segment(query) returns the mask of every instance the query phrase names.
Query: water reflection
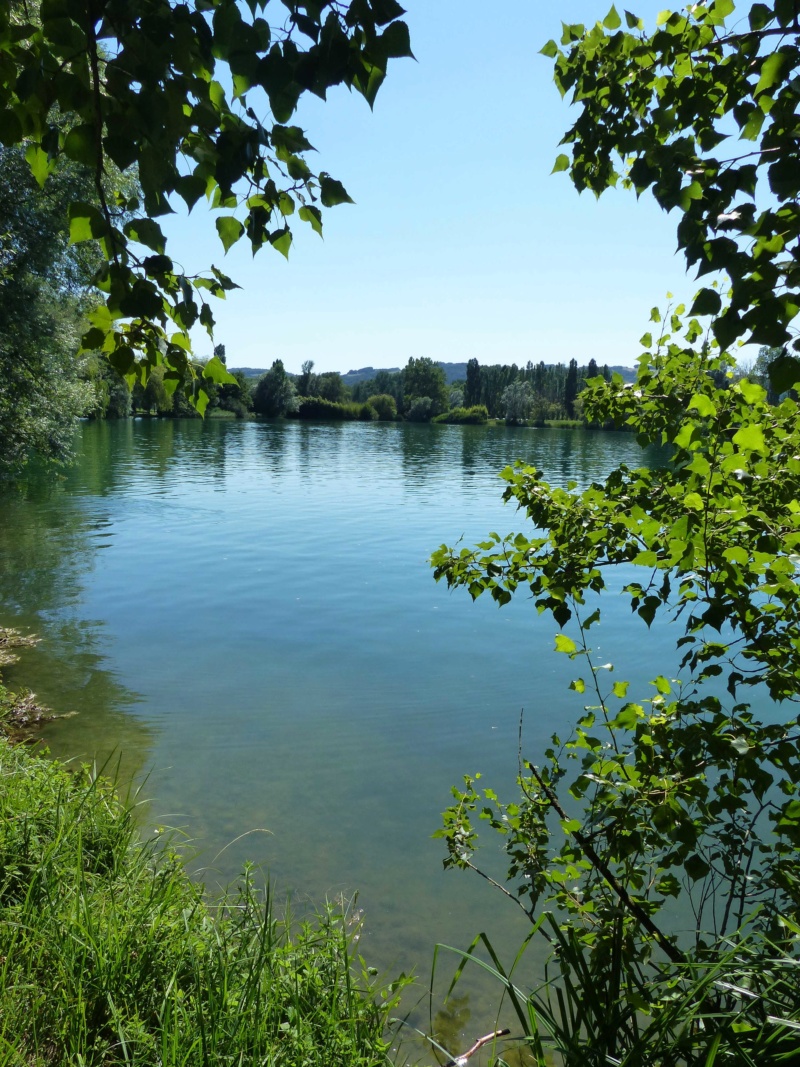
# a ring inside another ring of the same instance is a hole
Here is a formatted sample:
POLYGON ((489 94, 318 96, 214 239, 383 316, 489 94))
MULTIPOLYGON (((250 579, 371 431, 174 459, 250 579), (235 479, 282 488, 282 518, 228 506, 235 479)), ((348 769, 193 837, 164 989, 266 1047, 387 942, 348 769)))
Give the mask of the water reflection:
MULTIPOLYGON (((90 581, 98 550, 108 546, 112 523, 108 516, 86 508, 70 492, 65 480, 32 476, 28 483, 0 491, 0 622, 40 636, 40 644, 24 650, 18 663, 6 669, 3 677, 12 688, 35 688, 39 698, 57 714, 71 717, 50 722, 42 734, 55 754, 106 762, 115 752, 122 756, 121 773, 130 778, 139 773, 148 761, 152 745, 152 730, 145 722, 130 713, 140 698, 120 682, 111 666, 103 621, 86 617, 81 602, 86 583, 90 581)), ((108 479, 98 477, 99 493, 107 492, 108 479)), ((94 456, 88 472, 93 476, 98 466, 94 456)))
MULTIPOLYGON (((361 891, 364 955, 388 970, 428 968, 435 940, 463 946, 484 929, 503 958, 511 957, 529 929, 518 910, 498 911, 478 881, 442 871, 442 847, 430 837, 460 775, 480 770, 500 793, 514 790, 520 707, 526 707, 526 747, 534 752, 576 707, 567 687, 574 665, 552 655, 553 629, 521 598, 500 612, 486 597, 475 603, 434 583, 426 559, 441 541, 480 541, 490 529, 518 528, 522 519, 502 504, 498 471, 519 457, 538 466, 553 482, 589 482, 620 461, 638 464, 642 456, 631 436, 488 427, 146 420, 85 426, 83 459, 64 481, 4 500, 0 552, 0 593, 7 622, 39 630, 46 638, 29 663, 42 699, 82 714, 55 724, 47 734, 58 753, 88 755, 121 746, 133 764, 147 760, 153 819, 180 825, 199 846, 198 862, 224 883, 250 858, 303 900, 361 891), (236 840, 256 827, 270 831, 236 840)), ((479 1035, 491 1029, 495 992, 474 967, 455 991, 464 1000, 444 1011, 438 1027, 454 1052, 471 1043, 455 1032, 467 1019, 479 1035)), ((607 628, 629 644, 629 613, 615 610, 612 599, 607 628)), ((648 656, 637 626, 637 649, 648 656)))

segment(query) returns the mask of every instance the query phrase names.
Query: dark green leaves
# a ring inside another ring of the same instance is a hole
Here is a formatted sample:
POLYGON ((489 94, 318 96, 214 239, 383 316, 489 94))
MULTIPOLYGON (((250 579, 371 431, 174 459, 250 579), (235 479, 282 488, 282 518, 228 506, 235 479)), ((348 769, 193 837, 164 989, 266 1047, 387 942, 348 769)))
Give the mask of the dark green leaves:
POLYGON ((692 315, 715 315, 719 313, 721 309, 722 303, 720 295, 716 289, 704 288, 698 292, 692 305, 691 312, 692 315))
MULTIPOLYGON (((44 0, 29 10, 27 24, 16 4, 0 12, 0 143, 22 145, 35 182, 44 187, 64 159, 85 167, 96 188, 91 206, 83 195, 70 212, 70 238, 76 245, 97 242, 105 262, 94 282, 110 305, 109 334, 101 347, 106 351, 131 350, 145 376, 165 347, 168 361, 180 358, 166 339, 171 326, 183 334, 198 322, 211 329, 213 314, 193 298, 193 280, 179 273, 154 218, 172 211, 179 197, 190 209, 204 197, 219 214, 214 223, 226 253, 245 233, 254 252, 268 244, 286 256, 292 239, 287 221, 295 204, 301 207, 301 220, 321 232, 321 208, 353 202, 341 184, 324 172, 317 176, 306 158, 313 148, 303 129, 289 123, 304 92, 324 98, 329 88, 342 84, 363 94, 371 106, 391 59, 411 55, 409 33, 397 0, 360 0, 333 5, 323 0, 288 5, 290 18, 278 3, 241 5, 235 0, 200 0, 195 4, 112 4, 103 21, 81 1, 44 0), (117 196, 119 184, 129 180, 114 169, 137 176, 145 217, 117 196), (275 28, 266 19, 277 16, 275 28)), ((230 286, 220 281, 210 292, 222 296, 230 286)), ((128 355, 115 357, 127 365, 128 355)))
POLYGON ((332 178, 327 173, 323 172, 319 175, 320 193, 320 199, 324 207, 332 207, 344 203, 354 203, 342 184, 338 181, 332 178))
POLYGON ((66 156, 80 163, 90 166, 94 164, 96 159, 95 128, 87 124, 71 128, 64 139, 63 150, 66 156))
MULTIPOLYGON (((555 170, 567 170, 576 186, 599 194, 621 182, 641 193, 648 189, 665 210, 677 213, 678 242, 688 265, 700 275, 723 273, 729 286, 730 307, 713 331, 723 350, 740 339, 772 346, 785 344, 791 337, 790 325, 800 309, 800 273, 793 267, 800 255, 800 214, 796 210, 800 187, 796 139, 800 50, 791 4, 754 4, 749 11, 750 32, 739 22, 729 31, 724 20, 737 18, 732 0, 719 0, 711 5, 691 4, 687 11, 663 12, 654 30, 646 31, 638 18, 626 12, 624 31, 614 8, 601 24, 565 27, 561 50, 551 41, 543 50, 554 62, 556 84, 574 101, 579 115, 562 141, 573 150, 558 157, 555 170), (738 127, 745 144, 730 135, 738 127), (776 21, 787 30, 777 34, 776 21)), ((694 314, 720 314, 719 298, 706 288, 695 303, 694 314)))
POLYGON ((770 384, 777 393, 782 393, 796 386, 800 381, 800 360, 784 351, 771 362, 768 369, 770 384))

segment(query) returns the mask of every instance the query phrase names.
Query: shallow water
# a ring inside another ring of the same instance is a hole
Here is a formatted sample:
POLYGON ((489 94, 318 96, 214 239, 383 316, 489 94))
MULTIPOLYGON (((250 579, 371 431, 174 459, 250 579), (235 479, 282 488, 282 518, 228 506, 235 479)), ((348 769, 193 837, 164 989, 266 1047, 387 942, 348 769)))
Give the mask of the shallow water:
MULTIPOLYGON (((0 498, 0 623, 37 631, 43 641, 8 675, 11 684, 30 684, 53 709, 80 712, 47 727, 47 742, 58 757, 119 761, 120 773, 144 782, 143 826, 175 825, 193 844, 192 866, 210 882, 231 880, 249 859, 302 902, 359 891, 364 955, 383 968, 429 971, 435 941, 464 946, 481 929, 509 956, 528 930, 521 914, 475 877, 442 870, 443 846, 430 838, 460 776, 477 771, 502 794, 513 791, 521 708, 526 753, 532 754, 577 711, 579 698, 566 690, 576 666, 553 652, 554 623, 538 615, 523 593, 504 609, 434 583, 427 559, 438 545, 524 528, 523 516, 502 504, 498 470, 519 457, 538 466, 552 483, 590 482, 621 462, 639 466, 643 455, 630 435, 574 431, 387 424, 176 422, 156 420, 84 425, 80 462, 60 480, 34 480, 0 498)), ((647 679, 661 637, 631 619, 628 605, 611 597, 597 635, 602 657, 625 665, 623 677, 647 679)), ((482 1033, 493 1025, 483 985, 462 986, 473 1001, 453 1009, 453 1028, 482 1033)), ((497 844, 487 838, 487 863, 500 871, 497 844)))

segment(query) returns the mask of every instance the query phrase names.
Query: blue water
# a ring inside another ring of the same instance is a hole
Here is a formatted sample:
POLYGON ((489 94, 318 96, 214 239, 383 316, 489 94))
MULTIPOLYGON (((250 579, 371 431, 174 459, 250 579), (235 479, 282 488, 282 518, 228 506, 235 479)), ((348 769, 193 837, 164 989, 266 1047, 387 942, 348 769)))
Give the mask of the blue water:
MULTIPOLYGON (((414 425, 128 421, 84 426, 79 463, 60 480, 35 481, 0 499, 0 623, 37 631, 43 640, 8 676, 11 684, 29 683, 55 710, 79 712, 47 727, 46 739, 58 757, 120 761, 120 773, 143 783, 143 827, 175 826, 193 843, 190 864, 211 883, 231 880, 248 859, 264 867, 281 891, 314 901, 359 891, 365 955, 383 967, 429 969, 435 941, 465 944, 481 929, 510 953, 527 930, 523 917, 474 876, 442 871, 443 846, 430 838, 460 776, 478 771, 501 793, 513 793, 520 714, 524 708, 524 747, 529 759, 578 712, 580 698, 566 688, 577 666, 553 652, 554 622, 538 615, 524 591, 504 609, 435 583, 427 559, 437 546, 525 528, 524 517, 502 503, 498 470, 519 457, 538 466, 555 484, 590 482, 621 462, 639 466, 643 457, 631 435, 574 431, 414 425)), ((617 662, 619 676, 643 680, 665 669, 657 653, 674 660, 668 631, 647 632, 623 600, 611 597, 596 636, 601 661, 617 662)), ((498 844, 488 839, 486 863, 500 872, 498 844)))

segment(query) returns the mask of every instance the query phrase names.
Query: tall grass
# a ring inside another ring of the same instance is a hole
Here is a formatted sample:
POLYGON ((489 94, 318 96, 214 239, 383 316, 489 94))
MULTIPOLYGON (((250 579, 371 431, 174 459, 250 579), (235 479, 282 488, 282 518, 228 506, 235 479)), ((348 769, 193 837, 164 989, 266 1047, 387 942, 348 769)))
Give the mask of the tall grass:
POLYGON ((731 938, 728 951, 704 961, 679 966, 651 961, 636 972, 608 967, 593 970, 584 947, 569 928, 561 927, 553 915, 544 913, 522 946, 510 968, 505 969, 486 934, 479 934, 466 951, 437 945, 431 981, 433 985, 440 950, 454 953, 460 958, 447 995, 453 993, 467 965, 479 966, 497 979, 501 1007, 516 1020, 518 1030, 510 1042, 511 1050, 493 1061, 499 1067, 510 1061, 544 1067, 560 1064, 564 1067, 793 1067, 800 1063, 800 926, 785 918, 781 943, 769 943, 762 937, 731 938), (542 982, 532 991, 514 977, 530 942, 541 926, 551 942, 552 953, 542 982))
POLYGON ((370 1067, 386 1063, 385 1023, 403 979, 382 989, 353 950, 352 933, 341 910, 326 908, 314 920, 296 924, 275 909, 267 891, 259 891, 247 871, 239 888, 211 906, 203 898, 202 889, 190 881, 176 853, 139 839, 131 809, 119 801, 111 785, 84 770, 73 772, 0 740, 0 1065, 143 1065, 165 1067, 240 1064, 370 1067))

